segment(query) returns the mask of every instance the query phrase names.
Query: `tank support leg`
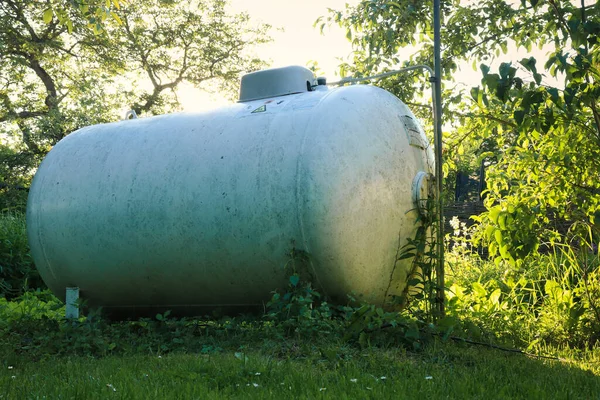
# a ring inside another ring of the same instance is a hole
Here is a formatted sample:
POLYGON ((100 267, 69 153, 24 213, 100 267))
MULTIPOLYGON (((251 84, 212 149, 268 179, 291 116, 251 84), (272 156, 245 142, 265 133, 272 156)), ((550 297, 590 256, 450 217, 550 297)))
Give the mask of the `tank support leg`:
POLYGON ((79 298, 79 287, 67 287, 66 290, 66 314, 65 312, 66 319, 79 319, 79 306, 78 302, 79 298))

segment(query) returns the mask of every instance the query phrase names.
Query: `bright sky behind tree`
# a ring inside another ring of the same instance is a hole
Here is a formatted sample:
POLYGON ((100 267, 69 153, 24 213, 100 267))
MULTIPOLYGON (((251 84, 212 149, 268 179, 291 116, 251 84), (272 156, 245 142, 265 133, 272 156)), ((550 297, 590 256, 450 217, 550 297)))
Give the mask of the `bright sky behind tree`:
MULTIPOLYGON (((230 0, 232 12, 248 12, 254 21, 266 23, 273 26, 271 34, 273 42, 256 49, 256 54, 261 58, 269 62, 272 67, 281 67, 291 65, 307 66, 308 61, 315 60, 323 72, 331 81, 334 77, 339 63, 338 58, 346 57, 351 51, 351 46, 345 36, 345 32, 337 26, 325 29, 323 36, 317 28, 312 28, 316 19, 327 14, 328 8, 343 9, 346 3, 357 4, 360 0, 306 0, 298 1, 266 0, 230 0)), ((209 95, 189 86, 183 86, 178 93, 185 111, 195 111, 231 103, 219 95, 209 95)))

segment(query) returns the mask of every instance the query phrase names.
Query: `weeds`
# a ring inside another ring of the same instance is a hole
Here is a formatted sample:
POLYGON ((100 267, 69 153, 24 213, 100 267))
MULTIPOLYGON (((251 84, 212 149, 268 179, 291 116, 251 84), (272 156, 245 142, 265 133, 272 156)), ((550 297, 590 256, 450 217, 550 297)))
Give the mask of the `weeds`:
POLYGON ((473 231, 461 229, 461 225, 455 224, 458 228, 452 240, 455 244, 447 256, 448 264, 451 268, 449 277, 448 306, 450 314, 462 321, 470 335, 489 340, 502 341, 526 348, 538 348, 546 346, 569 346, 581 348, 593 348, 600 339, 600 317, 598 302, 600 291, 600 264, 591 241, 582 241, 582 235, 577 236, 577 243, 570 242, 567 236, 555 235, 554 242, 546 244, 550 252, 532 254, 516 263, 496 257, 493 261, 483 259, 468 247, 473 231))
POLYGON ((19 296, 27 291, 31 288, 46 288, 36 269, 29 253, 29 248, 26 231, 25 215, 18 212, 4 212, 0 214, 0 296, 3 295, 8 298, 14 298, 19 296))

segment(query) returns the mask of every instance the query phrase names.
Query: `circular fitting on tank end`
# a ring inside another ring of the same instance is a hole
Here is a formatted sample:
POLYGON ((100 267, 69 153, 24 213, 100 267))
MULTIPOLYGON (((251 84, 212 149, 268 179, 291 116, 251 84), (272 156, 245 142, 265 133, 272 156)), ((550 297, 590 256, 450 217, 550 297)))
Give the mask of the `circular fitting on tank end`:
POLYGON ((432 175, 428 173, 423 171, 419 171, 413 180, 412 185, 412 200, 418 211, 422 216, 427 216, 429 211, 428 208, 428 200, 430 196, 430 184, 432 181, 432 175))

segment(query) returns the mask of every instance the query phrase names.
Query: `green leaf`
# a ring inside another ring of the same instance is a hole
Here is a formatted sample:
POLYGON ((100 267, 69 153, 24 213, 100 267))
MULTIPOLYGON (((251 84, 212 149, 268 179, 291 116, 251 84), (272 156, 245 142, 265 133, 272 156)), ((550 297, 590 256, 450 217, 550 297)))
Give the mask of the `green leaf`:
POLYGON ((489 215, 489 219, 494 223, 497 223, 498 217, 501 211, 501 208, 497 206, 494 207, 490 209, 488 215, 489 215))
POLYGON ((397 258, 397 260, 401 260, 415 257, 416 254, 411 252, 407 252, 402 254, 397 258))
POLYGON ((498 244, 501 245, 503 244, 503 238, 502 231, 498 230, 497 229, 494 233, 495 239, 498 244))
POLYGON ((114 20, 120 25, 122 25, 122 21, 118 15, 114 12, 112 12, 110 13, 114 20))
POLYGON ((513 114, 514 118, 518 125, 522 125, 525 115, 526 114, 524 110, 515 110, 513 114))
POLYGON ((497 288, 491 293, 489 298, 491 302, 495 305, 499 305, 499 301, 501 294, 501 289, 497 288))
POLYGON ((488 225, 485 230, 486 239, 491 240, 493 234, 496 229, 494 226, 490 225, 488 225))
POLYGON ((558 103, 559 99, 559 93, 557 88, 553 88, 553 87, 551 88, 547 88, 546 90, 551 96, 552 101, 556 104, 558 103))
POLYGON ((482 72, 484 77, 487 76, 490 70, 490 67, 484 64, 482 64, 481 63, 480 68, 482 72))
POLYGON ((490 242, 489 247, 489 252, 491 256, 495 256, 496 255, 498 250, 498 246, 496 242, 490 242))
POLYGON ((503 244, 505 245, 500 245, 499 250, 501 257, 505 259, 509 259, 510 257, 509 248, 507 244, 503 244))
POLYGON ((536 59, 534 57, 530 57, 528 58, 524 58, 519 61, 519 63, 523 66, 529 71, 535 73, 537 73, 536 63, 536 59))
POLYGON ((50 8, 49 8, 45 10, 43 14, 43 19, 44 23, 48 24, 52 21, 53 17, 54 14, 52 9, 50 8))
POLYGON ((290 276, 289 281, 292 286, 295 287, 298 285, 300 279, 298 275, 296 274, 290 276))
POLYGON ((510 77, 511 73, 511 69, 513 69, 512 64, 510 63, 501 63, 499 70, 500 74, 500 75, 503 79, 507 79, 510 77))
POLYGON ((405 336, 405 338, 409 339, 413 339, 418 340, 420 337, 420 333, 417 327, 416 326, 412 326, 406 331, 405 336))
POLYGON ((500 213, 498 217, 498 224, 501 230, 506 230, 506 214, 504 213, 500 213))
POLYGON ((486 297, 487 293, 486 289, 478 282, 473 282, 472 287, 475 293, 478 297, 486 297))
POLYGON ((490 90, 491 91, 497 90, 500 79, 500 76, 497 74, 487 74, 482 81, 490 90))

